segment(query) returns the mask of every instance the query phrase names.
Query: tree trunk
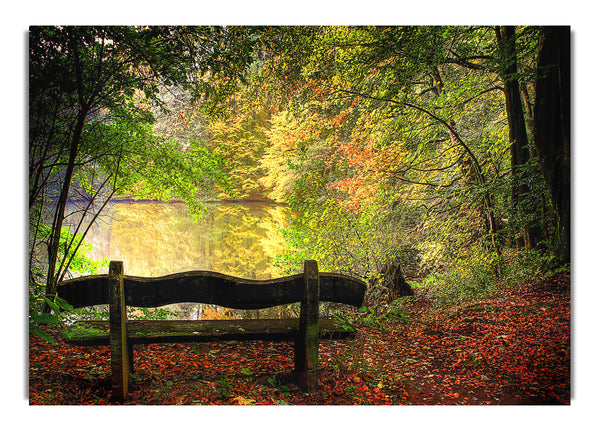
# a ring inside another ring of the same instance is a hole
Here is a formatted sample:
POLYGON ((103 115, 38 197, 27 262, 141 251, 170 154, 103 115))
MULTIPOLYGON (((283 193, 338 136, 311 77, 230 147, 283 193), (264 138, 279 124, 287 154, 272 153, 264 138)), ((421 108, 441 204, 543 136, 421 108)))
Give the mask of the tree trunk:
POLYGON ((387 295, 390 302, 401 297, 414 295, 413 290, 404 277, 401 265, 399 263, 386 264, 379 272, 383 277, 383 284, 387 289, 387 295))
MULTIPOLYGON (((496 35, 501 57, 500 62, 500 74, 504 83, 505 102, 509 131, 511 163, 511 175, 513 179, 519 178, 512 186, 511 197, 513 211, 519 211, 518 206, 530 192, 529 187, 519 177, 522 173, 522 168, 528 163, 530 156, 528 146, 528 138, 518 77, 516 44, 515 39, 515 27, 511 26, 495 27, 496 35)), ((534 237, 531 222, 527 221, 523 227, 522 237, 517 240, 517 244, 528 250, 534 248, 538 239, 534 237)))
POLYGON ((79 104, 79 108, 76 122, 69 147, 69 158, 63 182, 60 193, 59 200, 53 221, 51 239, 48 245, 48 270, 46 286, 46 293, 50 295, 56 294, 56 287, 59 279, 59 275, 56 270, 61 232, 64 220, 64 216, 66 205, 68 198, 76 160, 78 153, 85 120, 90 108, 90 102, 91 98, 86 101, 84 94, 84 81, 81 69, 79 50, 75 38, 72 45, 73 55, 73 71, 77 88, 77 93, 79 104))
POLYGON ((60 193, 59 200, 56 210, 53 222, 51 240, 48 245, 48 270, 46 286, 46 294, 53 295, 56 293, 57 274, 55 274, 59 248, 61 232, 63 224, 66 205, 74 170, 75 162, 78 152, 79 144, 85 120, 85 111, 81 110, 79 114, 70 147, 69 159, 60 193))
POLYGON ((535 132, 535 144, 545 178, 548 184, 557 221, 559 246, 558 258, 562 264, 570 263, 570 185, 570 114, 570 27, 548 27, 543 30, 540 53, 538 59, 538 74, 536 82, 536 97, 534 109, 535 132))

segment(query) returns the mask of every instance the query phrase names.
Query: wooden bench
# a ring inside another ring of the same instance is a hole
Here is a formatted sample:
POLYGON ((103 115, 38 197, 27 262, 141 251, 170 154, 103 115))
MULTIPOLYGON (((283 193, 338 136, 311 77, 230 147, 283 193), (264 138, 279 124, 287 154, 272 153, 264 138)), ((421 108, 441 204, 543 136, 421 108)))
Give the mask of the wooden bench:
POLYGON ((111 261, 108 275, 87 276, 61 282, 58 287, 58 295, 75 307, 109 304, 109 321, 79 321, 72 324, 65 342, 76 345, 110 345, 112 393, 114 399, 123 400, 127 397, 133 371, 133 345, 138 344, 222 341, 227 340, 265 340, 294 342, 294 371, 298 375, 300 386, 308 392, 316 392, 318 379, 318 350, 320 338, 341 339, 354 337, 354 330, 334 319, 319 317, 319 302, 334 302, 361 307, 367 285, 359 279, 343 275, 319 272, 316 261, 306 261, 303 274, 263 281, 248 280, 213 272, 195 271, 150 278, 124 275, 122 261, 111 261), (300 302, 300 318, 282 319, 198 320, 127 320, 126 306, 155 307, 184 302, 190 302, 217 305, 235 309, 259 309, 300 302))

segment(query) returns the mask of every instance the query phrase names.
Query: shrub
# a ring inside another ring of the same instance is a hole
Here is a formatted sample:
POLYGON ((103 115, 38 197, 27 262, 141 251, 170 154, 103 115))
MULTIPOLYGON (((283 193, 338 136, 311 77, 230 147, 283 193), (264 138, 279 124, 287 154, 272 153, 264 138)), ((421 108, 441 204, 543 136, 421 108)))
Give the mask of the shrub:
POLYGON ((530 279, 566 269, 559 267, 557 258, 551 254, 545 253, 539 250, 519 251, 513 250, 509 250, 504 253, 504 257, 502 279, 504 285, 515 285, 530 279))
POLYGON ((497 287, 499 282, 497 271, 499 260, 494 253, 478 247, 473 247, 467 257, 448 262, 445 272, 432 272, 422 281, 418 284, 418 288, 432 296, 443 304, 463 302, 491 294, 497 287))

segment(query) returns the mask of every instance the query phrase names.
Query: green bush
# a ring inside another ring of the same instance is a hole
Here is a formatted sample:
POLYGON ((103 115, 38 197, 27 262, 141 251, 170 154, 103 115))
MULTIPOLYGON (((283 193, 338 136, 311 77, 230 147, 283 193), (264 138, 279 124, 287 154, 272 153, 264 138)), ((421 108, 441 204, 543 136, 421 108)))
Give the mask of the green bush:
POLYGON ((467 257, 448 262, 445 272, 437 272, 431 273, 416 286, 421 290, 430 295, 443 304, 463 302, 491 294, 497 288, 499 280, 498 276, 499 258, 493 253, 478 247, 473 247, 467 257))
POLYGON ((474 247, 471 251, 469 257, 455 260, 447 263, 444 271, 430 273, 426 278, 416 284, 417 288, 423 292, 430 295, 442 304, 462 302, 490 295, 500 286, 513 286, 528 280, 569 269, 558 267, 556 258, 552 255, 539 250, 521 251, 506 248, 500 258, 493 253, 474 247))
MULTIPOLYGON (((49 296, 45 294, 46 286, 42 283, 35 281, 46 278, 41 267, 33 265, 30 269, 29 300, 29 332, 48 342, 55 343, 54 339, 45 329, 49 327, 54 327, 62 333, 64 329, 65 315, 73 313, 73 307, 57 295, 49 296)), ((108 265, 108 259, 94 260, 88 257, 87 253, 92 250, 92 246, 83 241, 81 235, 72 235, 68 227, 63 227, 61 231, 60 244, 60 250, 64 250, 71 241, 81 242, 78 249, 70 251, 69 255, 65 256, 59 253, 59 258, 71 259, 68 271, 78 274, 96 274, 100 268, 108 265)), ((49 226, 41 224, 39 228, 41 232, 49 233, 49 226)))
POLYGON ((44 328, 51 326, 57 328, 61 333, 64 325, 61 316, 63 312, 72 310, 72 306, 57 296, 51 297, 36 292, 37 289, 31 289, 29 301, 29 332, 34 335, 38 336, 44 340, 53 344, 57 343, 52 336, 44 328))
POLYGON ((567 269, 559 267, 557 258, 554 255, 537 250, 521 251, 509 250, 504 253, 502 279, 503 284, 510 286, 518 284, 536 277, 547 275, 557 271, 561 271, 567 269))

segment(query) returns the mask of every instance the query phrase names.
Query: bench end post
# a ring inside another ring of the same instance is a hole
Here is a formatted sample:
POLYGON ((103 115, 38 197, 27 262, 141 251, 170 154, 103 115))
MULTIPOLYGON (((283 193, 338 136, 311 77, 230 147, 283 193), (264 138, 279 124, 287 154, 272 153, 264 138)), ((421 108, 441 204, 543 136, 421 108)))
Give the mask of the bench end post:
POLYGON ((319 275, 317 262, 313 260, 306 260, 304 267, 304 282, 305 288, 304 297, 301 304, 299 323, 299 331, 297 339, 295 343, 295 371, 299 376, 301 386, 310 393, 315 392, 318 388, 318 360, 319 338, 319 275))
POLYGON ((113 398, 122 402, 127 397, 129 390, 130 365, 129 356, 127 325, 127 319, 123 278, 123 261, 111 261, 109 268, 109 306, 110 328, 111 364, 111 372, 112 394, 113 398))

